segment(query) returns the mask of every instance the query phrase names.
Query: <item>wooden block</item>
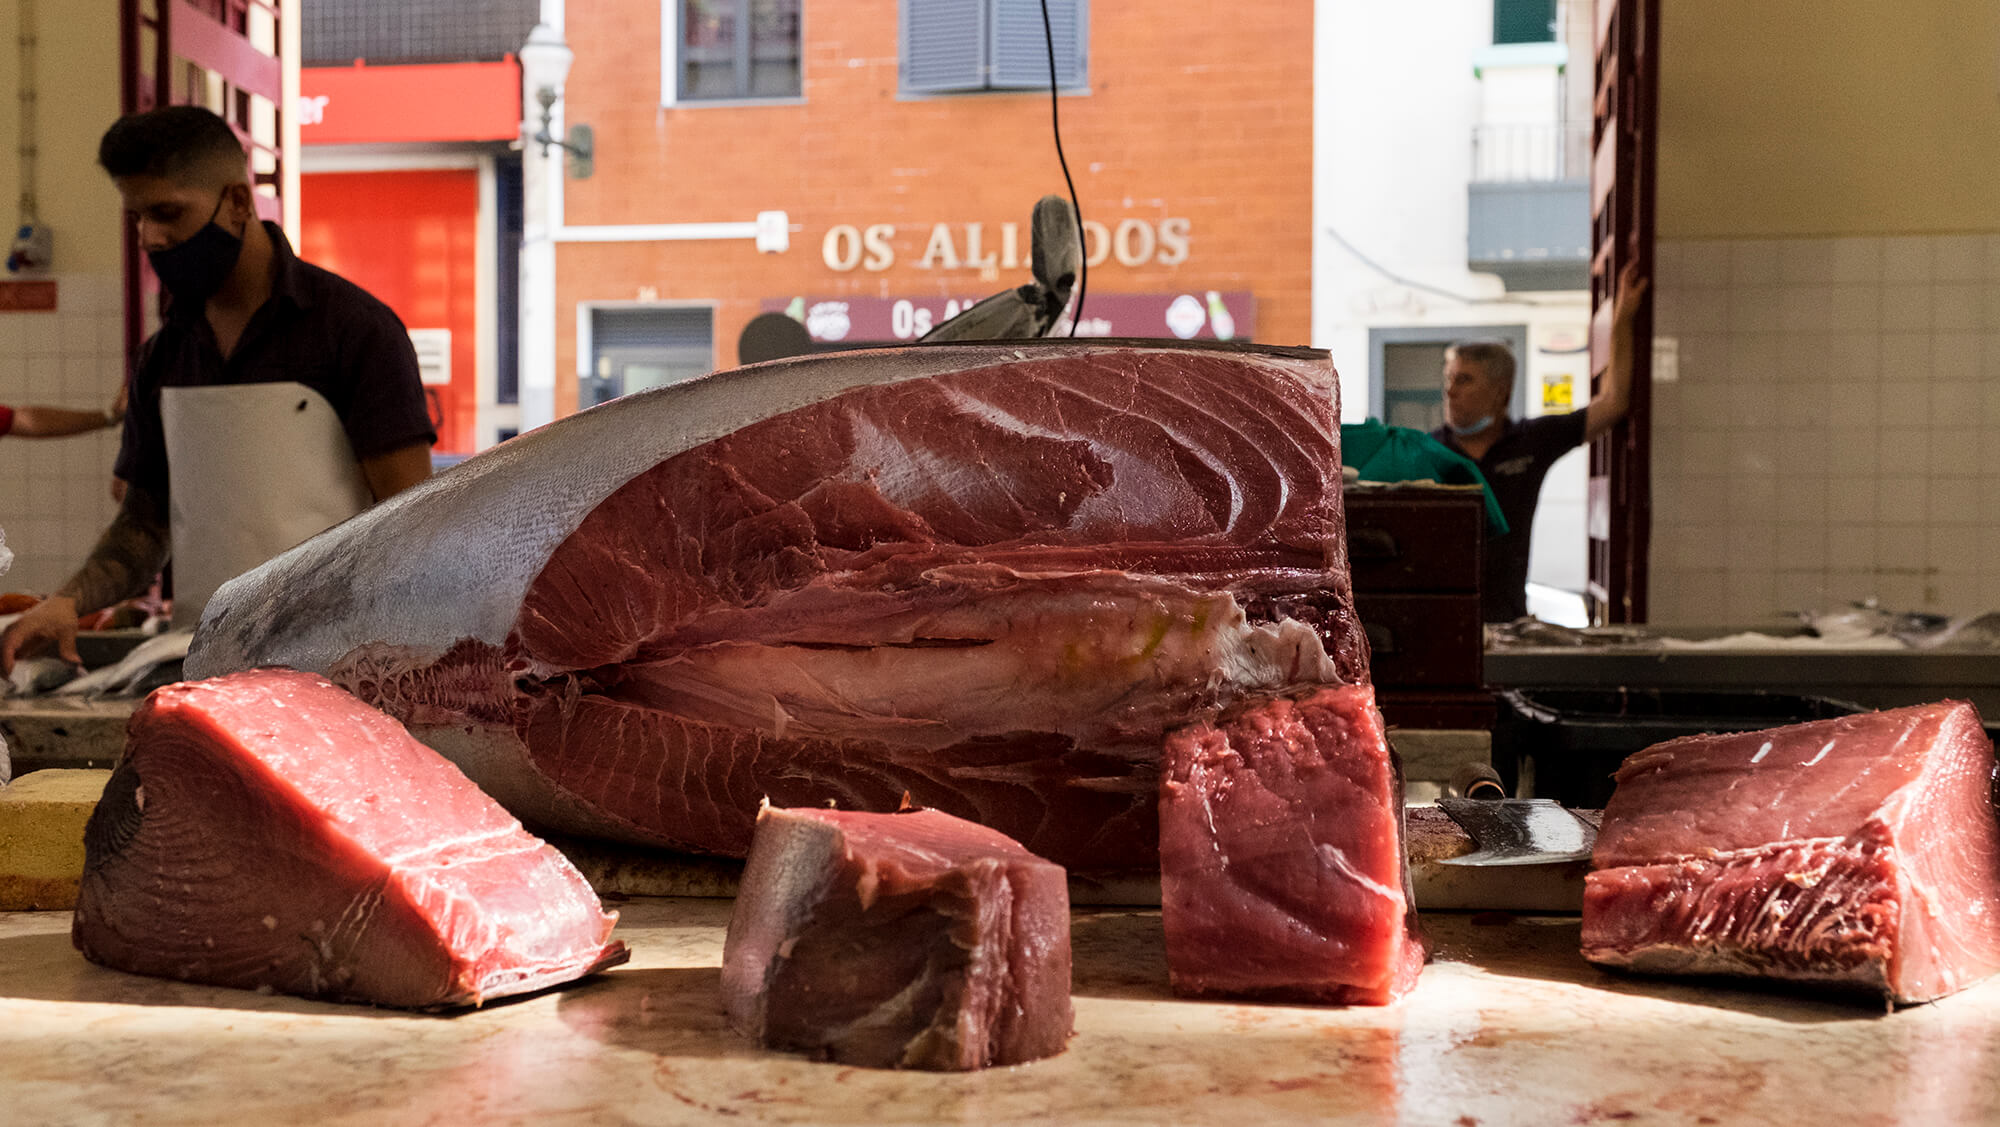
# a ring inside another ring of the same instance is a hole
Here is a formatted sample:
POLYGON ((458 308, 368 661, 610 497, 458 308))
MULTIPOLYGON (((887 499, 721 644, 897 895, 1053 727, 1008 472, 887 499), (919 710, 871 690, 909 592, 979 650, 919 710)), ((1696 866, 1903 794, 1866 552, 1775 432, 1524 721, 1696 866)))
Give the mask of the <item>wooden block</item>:
POLYGON ((110 770, 51 769, 27 773, 0 790, 0 910, 66 910, 74 907, 84 864, 84 828, 111 774, 110 770))

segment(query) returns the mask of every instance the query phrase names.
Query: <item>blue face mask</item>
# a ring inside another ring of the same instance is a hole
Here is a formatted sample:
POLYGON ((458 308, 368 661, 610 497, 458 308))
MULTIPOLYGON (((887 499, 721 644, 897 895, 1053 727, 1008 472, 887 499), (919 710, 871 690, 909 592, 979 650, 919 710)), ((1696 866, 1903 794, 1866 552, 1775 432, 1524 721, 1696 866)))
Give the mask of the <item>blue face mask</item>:
POLYGON ((1450 429, 1455 435, 1463 437, 1480 433, 1487 429, 1493 422, 1493 416, 1489 414, 1481 417, 1466 425, 1448 424, 1450 429))

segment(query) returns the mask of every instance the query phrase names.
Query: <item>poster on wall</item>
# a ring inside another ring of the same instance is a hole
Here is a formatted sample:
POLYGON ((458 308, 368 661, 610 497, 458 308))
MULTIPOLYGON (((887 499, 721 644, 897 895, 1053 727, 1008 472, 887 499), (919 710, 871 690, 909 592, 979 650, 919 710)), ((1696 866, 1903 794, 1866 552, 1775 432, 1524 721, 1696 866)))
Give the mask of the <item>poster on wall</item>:
MULTIPOLYGON (((1254 338, 1256 303, 1251 292, 1209 290, 1139 294, 1088 294, 1076 336, 1222 340, 1249 340, 1254 338)), ((986 295, 969 295, 961 297, 930 296, 922 297, 800 296, 762 299, 761 311, 785 313, 804 324, 815 343, 848 345, 916 340, 986 295)), ((1050 336, 1068 336, 1068 321, 1064 319, 1050 336)))

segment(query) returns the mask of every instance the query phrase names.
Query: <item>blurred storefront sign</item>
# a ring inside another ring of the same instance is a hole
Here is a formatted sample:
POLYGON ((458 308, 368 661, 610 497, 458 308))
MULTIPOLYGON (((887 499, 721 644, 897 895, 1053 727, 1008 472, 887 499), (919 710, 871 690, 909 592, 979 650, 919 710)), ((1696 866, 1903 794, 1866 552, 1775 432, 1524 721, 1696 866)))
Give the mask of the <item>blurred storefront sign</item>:
POLYGON ((380 143, 498 141, 517 139, 521 131, 522 95, 519 65, 512 59, 488 62, 302 68, 300 75, 299 111, 302 143, 309 145, 380 143))
MULTIPOLYGON (((1125 294, 1089 292, 1086 296, 1083 319, 1076 329, 1078 337, 1126 337, 1184 339, 1253 339, 1255 330, 1256 300, 1249 291, 1198 291, 1125 294)), ((761 311, 784 313, 805 324, 814 342, 827 344, 851 344, 915 340, 986 295, 955 297, 931 296, 921 297, 807 296, 764 298, 761 311)), ((1065 321, 1052 336, 1068 333, 1065 321)))

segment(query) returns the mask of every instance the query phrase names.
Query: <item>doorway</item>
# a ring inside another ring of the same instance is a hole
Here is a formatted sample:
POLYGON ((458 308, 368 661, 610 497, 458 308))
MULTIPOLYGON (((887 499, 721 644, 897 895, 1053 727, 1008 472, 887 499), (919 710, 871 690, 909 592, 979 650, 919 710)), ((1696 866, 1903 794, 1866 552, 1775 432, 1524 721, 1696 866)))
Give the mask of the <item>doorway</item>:
POLYGON ((707 374, 714 369, 713 310, 706 306, 586 306, 578 322, 589 333, 578 353, 589 358, 588 367, 578 375, 578 409, 588 408, 627 394, 681 382, 707 374))

